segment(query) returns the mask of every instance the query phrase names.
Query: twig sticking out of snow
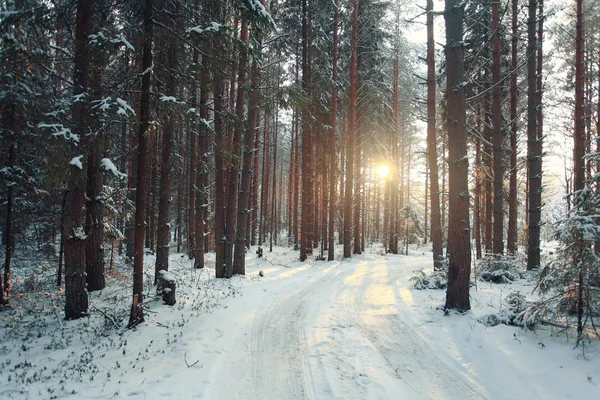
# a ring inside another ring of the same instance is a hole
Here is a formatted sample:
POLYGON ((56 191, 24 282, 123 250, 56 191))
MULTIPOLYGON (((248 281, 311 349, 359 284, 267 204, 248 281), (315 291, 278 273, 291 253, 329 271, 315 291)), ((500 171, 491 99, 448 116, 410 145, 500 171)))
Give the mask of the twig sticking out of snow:
POLYGON ((186 353, 184 355, 184 360, 188 368, 190 368, 196 365, 199 361, 200 360, 197 360, 193 363, 190 365, 187 361, 187 350, 186 353))

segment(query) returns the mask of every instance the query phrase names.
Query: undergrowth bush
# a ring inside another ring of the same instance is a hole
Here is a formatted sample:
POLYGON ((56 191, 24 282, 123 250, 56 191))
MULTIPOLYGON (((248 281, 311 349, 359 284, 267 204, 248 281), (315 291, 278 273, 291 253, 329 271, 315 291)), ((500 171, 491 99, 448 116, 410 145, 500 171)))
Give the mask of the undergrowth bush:
POLYGON ((521 271, 518 260, 511 256, 504 256, 490 255, 483 259, 479 266, 478 274, 480 279, 492 283, 503 284, 512 282, 519 279, 523 278, 523 274, 521 271))
POLYGON ((414 271, 412 276, 409 280, 413 287, 418 290, 433 289, 433 290, 440 289, 446 289, 447 285, 448 265, 448 259, 444 259, 442 265, 442 269, 436 270, 430 272, 426 272, 422 269, 414 271))

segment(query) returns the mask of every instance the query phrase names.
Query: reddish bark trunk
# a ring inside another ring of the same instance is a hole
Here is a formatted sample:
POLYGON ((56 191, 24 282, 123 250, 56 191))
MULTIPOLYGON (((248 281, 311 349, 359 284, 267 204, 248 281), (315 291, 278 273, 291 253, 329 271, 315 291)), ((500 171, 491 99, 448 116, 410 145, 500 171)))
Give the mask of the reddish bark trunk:
POLYGON ((471 265, 469 211, 468 163, 466 122, 464 61, 463 23, 465 3, 458 0, 446 0, 445 5, 446 32, 447 82, 446 88, 447 102, 447 123, 449 146, 449 221, 448 244, 450 251, 447 294, 445 308, 465 311, 470 309, 469 292, 471 265))
POLYGON ((144 36, 142 68, 142 91, 140 105, 140 121, 138 133, 137 179, 134 244, 133 300, 129 322, 130 327, 144 321, 143 306, 143 272, 144 242, 144 228, 146 209, 147 175, 148 155, 148 135, 150 112, 151 67, 153 62, 152 51, 153 32, 152 11, 152 0, 145 0, 143 13, 144 23, 144 36))
POLYGON ((433 0, 427 0, 427 60, 428 72, 427 81, 428 85, 427 92, 427 158, 429 170, 430 199, 431 215, 431 236, 433 252, 434 269, 440 269, 442 265, 443 252, 441 219, 440 208, 438 166, 436 128, 436 89, 435 66, 435 49, 433 15, 433 0))
POLYGON ((500 22, 499 3, 495 1, 491 4, 492 10, 492 22, 491 27, 493 34, 493 52, 492 83, 493 87, 492 100, 493 144, 493 174, 494 178, 493 185, 494 200, 493 203, 493 254, 504 254, 504 248, 503 234, 504 230, 504 198, 503 194, 504 188, 504 152, 503 148, 504 138, 504 133, 502 127, 502 88, 501 75, 500 22))
POLYGON ((512 71, 511 75, 510 104, 511 131, 510 138, 511 151, 510 158, 509 208, 509 214, 507 244, 507 250, 509 254, 515 254, 517 249, 517 209, 518 205, 517 200, 517 120, 518 88, 517 83, 518 75, 517 71, 518 65, 518 4, 518 0, 512 0, 512 24, 511 55, 511 67, 512 71))
POLYGON ((527 270, 540 267, 540 233, 541 201, 541 139, 538 135, 538 109, 537 80, 536 56, 538 47, 538 42, 536 34, 537 20, 537 0, 529 0, 528 41, 527 51, 528 61, 527 65, 528 73, 528 123, 527 127, 528 141, 527 159, 528 171, 528 246, 527 270))
POLYGON ((354 140, 356 133, 355 125, 356 109, 356 71, 357 49, 358 13, 358 0, 354 0, 353 4, 352 29, 352 53, 350 63, 350 105, 348 119, 348 137, 346 151, 346 175, 345 198, 344 221, 344 246, 343 255, 345 259, 351 256, 351 242, 353 235, 352 217, 353 195, 354 175, 353 171, 354 167, 354 163, 355 145, 354 140))

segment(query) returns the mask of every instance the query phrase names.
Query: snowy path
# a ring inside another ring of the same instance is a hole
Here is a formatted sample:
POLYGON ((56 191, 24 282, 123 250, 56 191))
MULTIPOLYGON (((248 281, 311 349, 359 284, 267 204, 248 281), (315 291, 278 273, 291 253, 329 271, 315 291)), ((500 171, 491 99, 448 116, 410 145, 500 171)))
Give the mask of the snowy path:
MULTIPOLYGON (((395 278, 385 261, 338 262, 309 269, 290 277, 289 290, 283 291, 257 307, 255 316, 247 321, 252 321, 251 334, 245 338, 245 365, 229 365, 217 374, 233 374, 232 383, 219 391, 215 398, 282 399, 365 399, 396 398, 400 395, 412 399, 483 399, 488 396, 473 382, 446 366, 420 336, 398 317, 395 302, 395 278)), ((236 350, 227 348, 223 353, 231 355, 236 350)))
MULTIPOLYGON (((31 318, 3 334, 7 341, 0 346, 0 398, 39 399, 55 398, 152 400, 157 399, 261 400, 432 399, 462 400, 477 399, 568 399, 597 398, 597 385, 600 380, 600 347, 589 341, 585 355, 562 335, 541 326, 535 333, 510 326, 486 327, 476 319, 502 308, 505 296, 512 291, 531 293, 532 282, 525 280, 508 285, 478 284, 478 290, 472 290, 471 312, 446 316, 441 309, 446 294, 443 290, 415 291, 408 280, 416 268, 431 268, 431 254, 414 250, 412 256, 368 254, 333 262, 297 261, 297 253, 281 247, 261 258, 247 257, 247 275, 226 280, 214 279, 214 269, 195 270, 182 254, 172 254, 173 272, 178 278, 178 301, 175 307, 166 307, 158 298, 149 302, 147 320, 136 330, 113 329, 98 312, 86 319, 64 323, 51 308, 41 320, 31 318)), ((104 293, 92 295, 94 307, 101 307, 109 314, 116 300, 129 295, 130 287, 114 279, 104 293)), ((24 310, 14 309, 13 318, 25 318, 24 310)), ((147 271, 151 277, 155 267, 149 259, 147 271)), ((6 327, 12 320, 3 320, 6 327)))

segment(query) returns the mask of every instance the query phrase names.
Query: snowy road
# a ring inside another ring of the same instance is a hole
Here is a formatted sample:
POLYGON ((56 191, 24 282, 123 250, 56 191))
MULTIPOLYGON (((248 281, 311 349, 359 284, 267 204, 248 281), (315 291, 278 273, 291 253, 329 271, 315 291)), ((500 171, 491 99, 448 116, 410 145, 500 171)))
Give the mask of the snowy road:
MULTIPOLYGON (((215 398, 274 399, 370 399, 395 398, 418 399, 483 399, 489 396, 466 375, 447 366, 412 328, 403 321, 396 306, 397 274, 404 274, 409 265, 391 267, 387 261, 380 259, 355 262, 335 262, 316 268, 310 267, 290 277, 287 288, 257 307, 254 317, 247 321, 252 327, 239 326, 241 331, 252 332, 240 340, 244 343, 244 360, 234 363, 222 363, 223 370, 215 374, 232 374, 236 378, 215 394, 215 398)), ((237 349, 224 349, 225 357, 231 356, 237 349)))
MULTIPOLYGON (((532 293, 532 281, 524 280, 506 286, 480 282, 471 292, 471 312, 443 314, 444 290, 413 290, 409 280, 415 269, 432 267, 431 254, 415 248, 410 256, 380 255, 378 250, 347 260, 298 262, 297 253, 281 246, 262 258, 247 256, 247 275, 224 280, 214 278, 214 269, 194 270, 188 258, 177 253, 170 257, 174 267, 170 272, 178 278, 178 295, 176 307, 164 306, 159 298, 150 301, 146 321, 136 330, 113 329, 114 319, 107 329, 103 313, 65 324, 50 309, 40 322, 33 318, 4 333, 8 343, 0 346, 0 399, 48 399, 52 393, 56 398, 152 400, 157 399, 262 400, 339 399, 436 399, 458 400, 481 399, 597 399, 597 384, 600 380, 600 347, 590 340, 583 355, 564 334, 542 327, 533 332, 506 325, 488 327, 476 321, 503 308, 508 292, 532 293)), ((105 292, 92 295, 93 305, 110 313, 116 299, 128 296, 130 288, 113 279, 105 292)), ((147 276, 154 276, 154 263, 147 260, 147 276)), ((21 309, 14 309, 13 318, 26 318, 21 309)))

